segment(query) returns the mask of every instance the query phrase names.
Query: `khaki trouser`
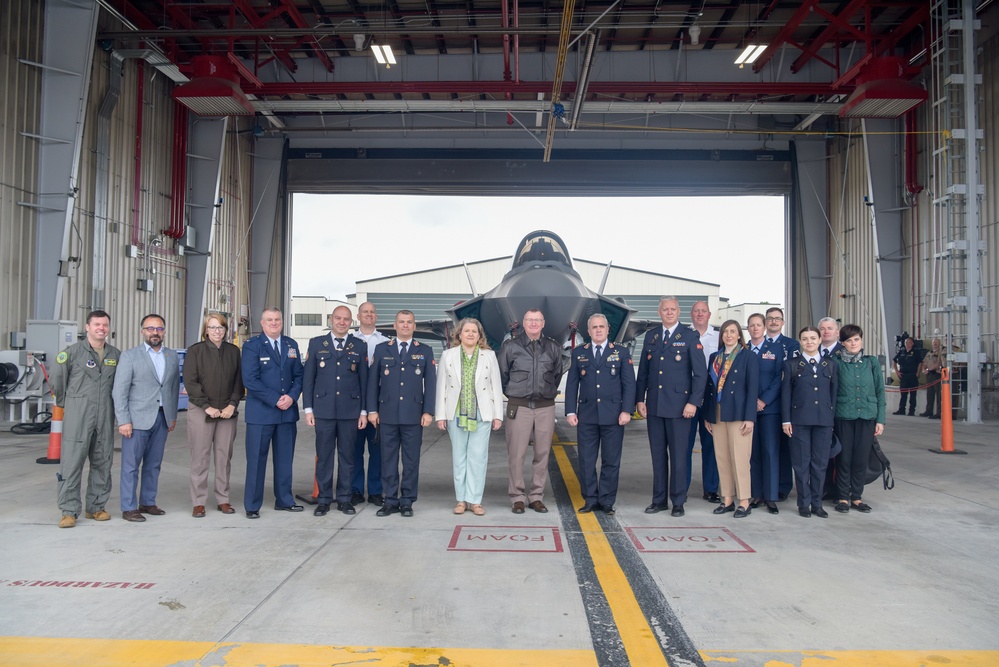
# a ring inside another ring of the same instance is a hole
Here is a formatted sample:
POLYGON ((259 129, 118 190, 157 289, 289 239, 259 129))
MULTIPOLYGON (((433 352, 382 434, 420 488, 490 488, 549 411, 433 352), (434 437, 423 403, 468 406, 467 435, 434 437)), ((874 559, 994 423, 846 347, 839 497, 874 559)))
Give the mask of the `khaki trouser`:
POLYGON ((190 451, 190 492, 193 506, 206 505, 209 468, 213 453, 215 466, 214 483, 215 496, 218 504, 230 503, 230 480, 231 460, 238 421, 238 417, 234 416, 228 419, 206 419, 205 410, 192 404, 188 407, 188 439, 190 451))
POLYGON ((720 408, 716 408, 719 414, 713 427, 716 460, 718 466, 721 495, 725 498, 735 498, 740 501, 749 500, 752 496, 750 463, 752 447, 752 432, 746 435, 739 433, 743 421, 729 422, 720 422, 720 408))
POLYGON ((548 475, 548 462, 554 430, 555 406, 531 409, 525 406, 519 406, 515 418, 505 420, 509 465, 509 487, 508 492, 512 503, 540 501, 543 497, 548 475), (530 491, 525 494, 525 487, 523 467, 532 433, 534 442, 534 455, 532 465, 532 475, 530 491))

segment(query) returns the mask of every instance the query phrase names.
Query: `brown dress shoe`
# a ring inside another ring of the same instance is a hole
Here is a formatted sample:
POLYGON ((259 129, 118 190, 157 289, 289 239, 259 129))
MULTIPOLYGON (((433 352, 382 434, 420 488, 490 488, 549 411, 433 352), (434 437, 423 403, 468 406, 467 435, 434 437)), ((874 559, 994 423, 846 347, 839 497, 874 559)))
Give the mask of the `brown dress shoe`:
POLYGON ((111 519, 111 515, 107 511, 102 509, 92 513, 90 512, 86 512, 85 515, 86 518, 98 521, 107 521, 111 519))
POLYGON ((138 511, 142 513, 156 516, 160 516, 165 514, 166 512, 155 505, 150 506, 146 505, 138 505, 138 511))
POLYGON ((235 509, 228 503, 223 503, 217 506, 217 510, 225 514, 235 514, 235 509))
POLYGON ((75 527, 76 523, 76 518, 72 515, 63 515, 59 523, 59 528, 70 528, 75 527))
POLYGON ((200 505, 198 506, 194 506, 192 513, 192 517, 201 518, 205 517, 206 512, 205 511, 205 506, 200 505))
POLYGON ((537 500, 532 502, 527 506, 533 510, 540 513, 547 513, 548 509, 541 500, 537 500))
POLYGON ((518 501, 513 504, 512 508, 512 512, 516 514, 523 514, 525 511, 525 506, 524 502, 518 501))
POLYGON ((139 510, 132 510, 128 511, 123 511, 122 518, 130 522, 144 522, 147 520, 145 518, 139 510))

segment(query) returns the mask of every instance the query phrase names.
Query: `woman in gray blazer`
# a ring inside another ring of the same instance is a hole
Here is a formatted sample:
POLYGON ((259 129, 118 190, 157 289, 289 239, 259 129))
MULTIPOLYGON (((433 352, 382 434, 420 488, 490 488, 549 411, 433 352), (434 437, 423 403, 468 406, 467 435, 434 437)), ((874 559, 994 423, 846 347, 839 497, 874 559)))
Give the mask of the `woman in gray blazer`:
POLYGON ((467 509, 479 517, 485 513, 481 503, 484 490, 490 429, 498 430, 502 424, 503 398, 499 369, 495 353, 489 348, 481 322, 473 318, 465 318, 459 322, 453 337, 453 346, 442 354, 437 375, 435 418, 439 429, 448 431, 452 443, 454 480, 457 503, 453 513, 462 515, 467 509))

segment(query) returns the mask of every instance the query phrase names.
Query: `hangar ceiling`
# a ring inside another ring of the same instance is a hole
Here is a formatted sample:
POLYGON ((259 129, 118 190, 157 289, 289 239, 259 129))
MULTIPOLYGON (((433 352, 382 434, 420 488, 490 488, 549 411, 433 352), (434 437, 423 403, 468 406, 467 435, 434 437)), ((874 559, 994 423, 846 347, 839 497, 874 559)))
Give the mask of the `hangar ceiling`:
POLYGON ((898 116, 914 104, 912 80, 924 64, 930 3, 923 0, 756 1, 734 0, 563 0, 234 0, 227 2, 180 0, 98 0, 120 20, 106 23, 98 36, 108 48, 150 49, 150 62, 180 83, 194 78, 188 93, 174 95, 196 112, 211 113, 214 104, 233 113, 262 113, 257 133, 287 135, 300 145, 317 145, 345 134, 372 146, 390 132, 395 146, 401 132, 411 140, 430 135, 456 146, 469 135, 499 147, 544 147, 546 161, 554 144, 566 148, 596 145, 613 137, 613 148, 626 148, 631 136, 639 149, 648 132, 667 132, 674 147, 684 138, 699 146, 716 139, 738 142, 740 133, 763 134, 783 131, 830 130, 837 115, 849 115, 854 96, 872 81, 894 96, 895 103, 880 102, 885 92, 865 93, 876 108, 863 113, 898 116), (391 47, 397 62, 388 68, 376 62, 371 46, 391 47), (753 44, 759 57, 740 67, 734 60, 753 44), (581 143, 570 130, 587 136, 581 143))

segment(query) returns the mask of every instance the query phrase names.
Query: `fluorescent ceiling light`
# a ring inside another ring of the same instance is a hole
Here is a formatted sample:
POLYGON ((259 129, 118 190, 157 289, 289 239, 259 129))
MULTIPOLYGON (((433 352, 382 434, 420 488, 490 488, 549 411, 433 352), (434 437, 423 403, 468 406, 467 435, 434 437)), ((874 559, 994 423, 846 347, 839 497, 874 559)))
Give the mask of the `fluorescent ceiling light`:
POLYGON ((378 64, 390 65, 396 64, 396 60, 390 46, 386 45, 382 46, 377 44, 372 44, 371 49, 378 64))
POLYGON ((735 64, 741 65, 754 63, 762 54, 766 50, 767 45, 761 45, 749 44, 735 61, 735 64))

